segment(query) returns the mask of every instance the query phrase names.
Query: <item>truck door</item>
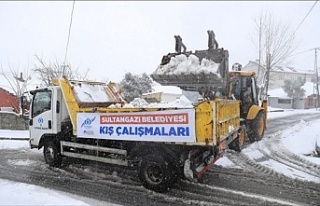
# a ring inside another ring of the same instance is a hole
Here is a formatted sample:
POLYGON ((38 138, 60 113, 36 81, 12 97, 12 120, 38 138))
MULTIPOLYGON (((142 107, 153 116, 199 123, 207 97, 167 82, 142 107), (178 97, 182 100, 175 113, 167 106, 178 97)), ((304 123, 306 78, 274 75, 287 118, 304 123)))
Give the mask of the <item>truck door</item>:
POLYGON ((52 120, 53 114, 52 109, 53 111, 52 98, 52 91, 50 90, 38 90, 33 93, 33 97, 30 114, 29 130, 30 134, 30 147, 32 148, 37 147, 42 136, 44 134, 52 133, 52 120))

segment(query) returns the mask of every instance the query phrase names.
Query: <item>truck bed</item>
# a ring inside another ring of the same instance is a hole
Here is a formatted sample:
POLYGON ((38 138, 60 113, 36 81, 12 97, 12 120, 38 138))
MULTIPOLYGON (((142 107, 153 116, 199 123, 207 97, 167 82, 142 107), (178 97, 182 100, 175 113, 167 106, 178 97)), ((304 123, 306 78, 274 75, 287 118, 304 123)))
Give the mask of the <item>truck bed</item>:
MULTIPOLYGON (((181 144, 200 145, 217 144, 239 129, 240 123, 239 101, 223 99, 217 99, 209 101, 204 101, 199 103, 192 108, 128 108, 124 107, 118 108, 112 108, 104 106, 97 107, 97 105, 91 108, 89 103, 84 107, 79 106, 83 103, 79 101, 80 98, 76 96, 75 88, 75 84, 65 79, 60 79, 59 83, 69 114, 73 127, 73 134, 85 138, 106 138, 118 140, 141 141, 168 142, 181 144), (141 138, 141 134, 129 134, 124 132, 120 135, 115 133, 111 133, 110 127, 113 126, 115 128, 121 127, 121 131, 130 131, 135 129, 141 132, 145 131, 145 127, 165 129, 169 126, 173 128, 171 138, 170 134, 153 132, 152 135, 141 138), (138 119, 143 116, 148 116, 149 122, 110 122, 106 124, 103 121, 109 118, 118 118, 130 117, 138 119), (87 126, 95 119, 97 126, 96 130, 91 133, 87 131, 87 135, 80 134, 79 128, 87 126), (189 136, 185 142, 182 138, 177 137, 175 132, 182 128, 188 128, 189 136), (187 121, 174 123, 170 122, 170 118, 180 118, 182 113, 186 115, 187 121), (152 122, 156 115, 158 119, 167 118, 169 122, 152 122), (167 134, 166 138, 162 135, 167 134), (82 120, 78 118, 81 116, 82 120)), ((77 88, 78 96, 80 88, 86 88, 82 85, 77 88)), ((109 104, 114 103, 110 100, 109 104)))

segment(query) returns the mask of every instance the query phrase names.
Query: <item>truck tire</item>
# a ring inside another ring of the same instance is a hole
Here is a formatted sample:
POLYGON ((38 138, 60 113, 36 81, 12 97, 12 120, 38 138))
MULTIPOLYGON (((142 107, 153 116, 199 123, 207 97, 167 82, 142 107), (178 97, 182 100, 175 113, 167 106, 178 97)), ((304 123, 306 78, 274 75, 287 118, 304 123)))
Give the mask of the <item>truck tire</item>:
POLYGON ((59 167, 61 165, 62 159, 62 158, 59 151, 57 146, 54 142, 49 140, 44 143, 44 147, 43 151, 45 162, 51 166, 55 167, 59 167))
POLYGON ((151 190, 158 192, 164 192, 166 191, 176 182, 177 178, 177 169, 173 165, 171 162, 165 160, 161 155, 157 154, 150 154, 143 157, 138 167, 138 175, 141 182, 144 187, 151 190))
POLYGON ((251 140, 249 141, 259 141, 263 138, 265 130, 265 125, 266 125, 264 116, 264 112, 262 111, 260 111, 255 118, 249 125, 251 130, 249 139, 251 140))

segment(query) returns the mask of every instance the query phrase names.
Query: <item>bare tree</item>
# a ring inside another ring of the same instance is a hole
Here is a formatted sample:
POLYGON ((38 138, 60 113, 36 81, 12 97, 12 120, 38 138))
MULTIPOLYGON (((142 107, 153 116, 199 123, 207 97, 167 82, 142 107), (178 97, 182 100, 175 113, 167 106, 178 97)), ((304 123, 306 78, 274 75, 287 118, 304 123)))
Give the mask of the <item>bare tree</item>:
POLYGON ((46 63, 42 58, 37 55, 35 55, 36 58, 38 62, 38 64, 36 64, 34 69, 35 73, 39 75, 39 79, 44 86, 48 86, 52 85, 52 80, 60 77, 65 76, 69 79, 84 80, 86 80, 89 70, 88 68, 83 74, 79 72, 78 68, 74 69, 72 69, 70 64, 65 65, 61 65, 57 59, 55 59, 55 62, 52 62, 46 63))
MULTIPOLYGON (((288 64, 289 58, 298 46, 298 44, 295 37, 295 33, 288 23, 275 18, 271 13, 263 12, 258 17, 254 19, 254 28, 253 32, 250 36, 253 43, 258 50, 259 54, 259 65, 267 65, 267 56, 270 55, 270 67, 281 64, 288 64)), ((258 70, 258 76, 264 75, 264 71, 260 71, 260 67, 258 70)))
MULTIPOLYGON (((20 101, 21 96, 27 91, 27 87, 31 79, 31 75, 28 68, 23 71, 25 72, 21 72, 17 67, 15 67, 11 64, 8 65, 9 72, 11 74, 7 74, 8 72, 5 72, 1 64, 2 75, 7 81, 11 89, 14 94, 18 99, 20 101)), ((20 114, 21 112, 21 108, 19 108, 20 114)), ((18 109, 17 108, 13 108, 16 109, 18 112, 18 109)))

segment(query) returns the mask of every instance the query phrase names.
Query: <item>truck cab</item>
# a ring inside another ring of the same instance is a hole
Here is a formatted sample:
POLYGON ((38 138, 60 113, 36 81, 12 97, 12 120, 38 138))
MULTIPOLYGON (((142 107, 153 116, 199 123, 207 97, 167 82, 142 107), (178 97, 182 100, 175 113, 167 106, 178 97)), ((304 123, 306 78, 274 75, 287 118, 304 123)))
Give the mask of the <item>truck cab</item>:
POLYGON ((29 119, 30 146, 32 148, 41 148, 43 145, 43 141, 41 141, 42 138, 52 136, 61 132, 62 119, 68 119, 68 113, 64 101, 62 101, 62 97, 61 88, 54 86, 43 89, 34 90, 30 92, 33 96, 30 108, 29 119))

